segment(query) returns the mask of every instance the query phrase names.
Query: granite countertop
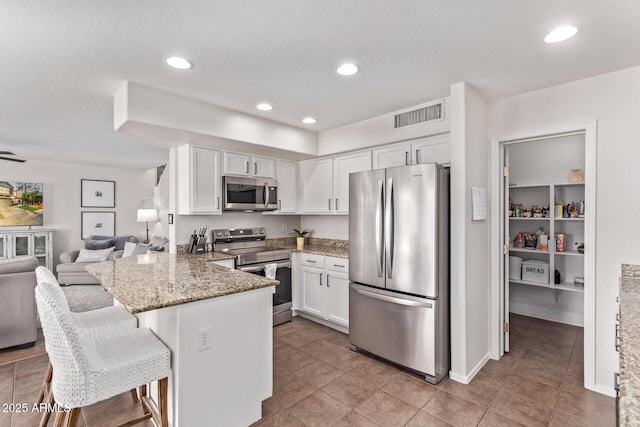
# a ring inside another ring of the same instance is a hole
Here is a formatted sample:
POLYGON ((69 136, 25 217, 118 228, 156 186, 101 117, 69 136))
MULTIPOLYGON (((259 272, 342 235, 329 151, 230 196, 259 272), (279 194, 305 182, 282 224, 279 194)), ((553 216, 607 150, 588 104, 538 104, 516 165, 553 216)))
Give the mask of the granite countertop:
POLYGON ((303 250, 298 250, 295 244, 291 245, 283 245, 282 248, 289 249, 293 252, 310 253, 324 256, 328 256, 348 259, 348 248, 344 248, 338 247, 321 245, 305 244, 303 250))
POLYGON ((619 382, 620 386, 619 417, 621 426, 640 426, 640 384, 640 265, 623 264, 622 269, 622 276, 620 280, 620 291, 619 295, 620 313, 619 330, 620 342, 620 375, 619 382))
POLYGON ((293 252, 311 253, 324 256, 328 256, 348 259, 349 246, 347 240, 316 238, 306 238, 304 247, 302 250, 298 250, 295 238, 267 239, 266 242, 267 246, 278 247, 291 250, 293 252))
POLYGON ((208 252, 201 255, 163 253, 133 256, 89 265, 84 268, 101 283, 101 285, 131 313, 138 313, 166 307, 277 285, 279 281, 267 279, 261 276, 242 272, 217 265, 211 262, 234 258, 233 256, 221 253, 208 252))

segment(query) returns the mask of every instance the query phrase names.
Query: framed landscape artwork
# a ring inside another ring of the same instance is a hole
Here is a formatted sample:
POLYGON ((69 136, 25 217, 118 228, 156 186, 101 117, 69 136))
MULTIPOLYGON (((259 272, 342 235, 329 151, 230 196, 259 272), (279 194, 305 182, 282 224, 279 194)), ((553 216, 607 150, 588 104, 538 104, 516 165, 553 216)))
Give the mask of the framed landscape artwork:
POLYGON ((115 181, 94 180, 82 179, 81 182, 81 207, 102 208, 115 208, 115 181))
POLYGON ((0 227, 23 226, 43 226, 43 184, 30 182, 0 181, 0 227))
POLYGON ((115 236, 115 212, 81 212, 81 229, 82 231, 81 238, 85 239, 92 235, 115 236))

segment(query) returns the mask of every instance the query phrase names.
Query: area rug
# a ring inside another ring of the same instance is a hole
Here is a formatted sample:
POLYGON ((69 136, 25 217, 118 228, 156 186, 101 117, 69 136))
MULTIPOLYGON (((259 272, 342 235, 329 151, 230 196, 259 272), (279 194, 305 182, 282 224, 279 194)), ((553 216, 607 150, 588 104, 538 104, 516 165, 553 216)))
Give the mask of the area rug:
POLYGON ((109 293, 105 291, 103 287, 99 285, 71 285, 61 287, 67 299, 71 311, 76 312, 81 312, 93 310, 113 305, 113 298, 109 293))

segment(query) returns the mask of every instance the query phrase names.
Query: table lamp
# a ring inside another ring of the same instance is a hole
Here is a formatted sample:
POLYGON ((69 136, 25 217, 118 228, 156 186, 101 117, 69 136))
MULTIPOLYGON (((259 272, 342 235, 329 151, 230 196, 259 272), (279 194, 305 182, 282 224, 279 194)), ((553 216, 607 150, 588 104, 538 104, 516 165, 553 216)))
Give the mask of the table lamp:
POLYGON ((156 209, 137 209, 137 222, 146 222, 146 239, 144 243, 149 243, 149 231, 148 222, 153 221, 158 221, 158 215, 156 209))

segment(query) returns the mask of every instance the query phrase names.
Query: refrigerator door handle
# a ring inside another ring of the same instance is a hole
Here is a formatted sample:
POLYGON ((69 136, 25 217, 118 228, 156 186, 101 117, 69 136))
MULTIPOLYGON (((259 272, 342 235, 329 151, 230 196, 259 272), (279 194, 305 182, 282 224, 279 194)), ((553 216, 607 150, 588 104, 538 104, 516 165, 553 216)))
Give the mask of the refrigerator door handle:
POLYGON ((393 179, 388 177, 386 192, 387 193, 385 211, 385 239, 386 261, 387 278, 391 279, 393 274, 394 241, 394 214, 393 209, 394 205, 393 200, 393 179))
POLYGON ((382 248, 382 242, 384 238, 383 231, 384 233, 383 222, 383 207, 384 203, 383 186, 383 180, 379 178, 377 188, 378 200, 376 204, 375 221, 376 226, 375 243, 377 256, 378 254, 377 271, 378 277, 382 277, 383 275, 384 252, 382 248))
POLYGON ((355 292, 364 296, 375 299, 400 305, 416 307, 420 307, 433 308, 433 304, 429 302, 422 302, 388 296, 373 292, 372 292, 357 288, 352 288, 355 292))

